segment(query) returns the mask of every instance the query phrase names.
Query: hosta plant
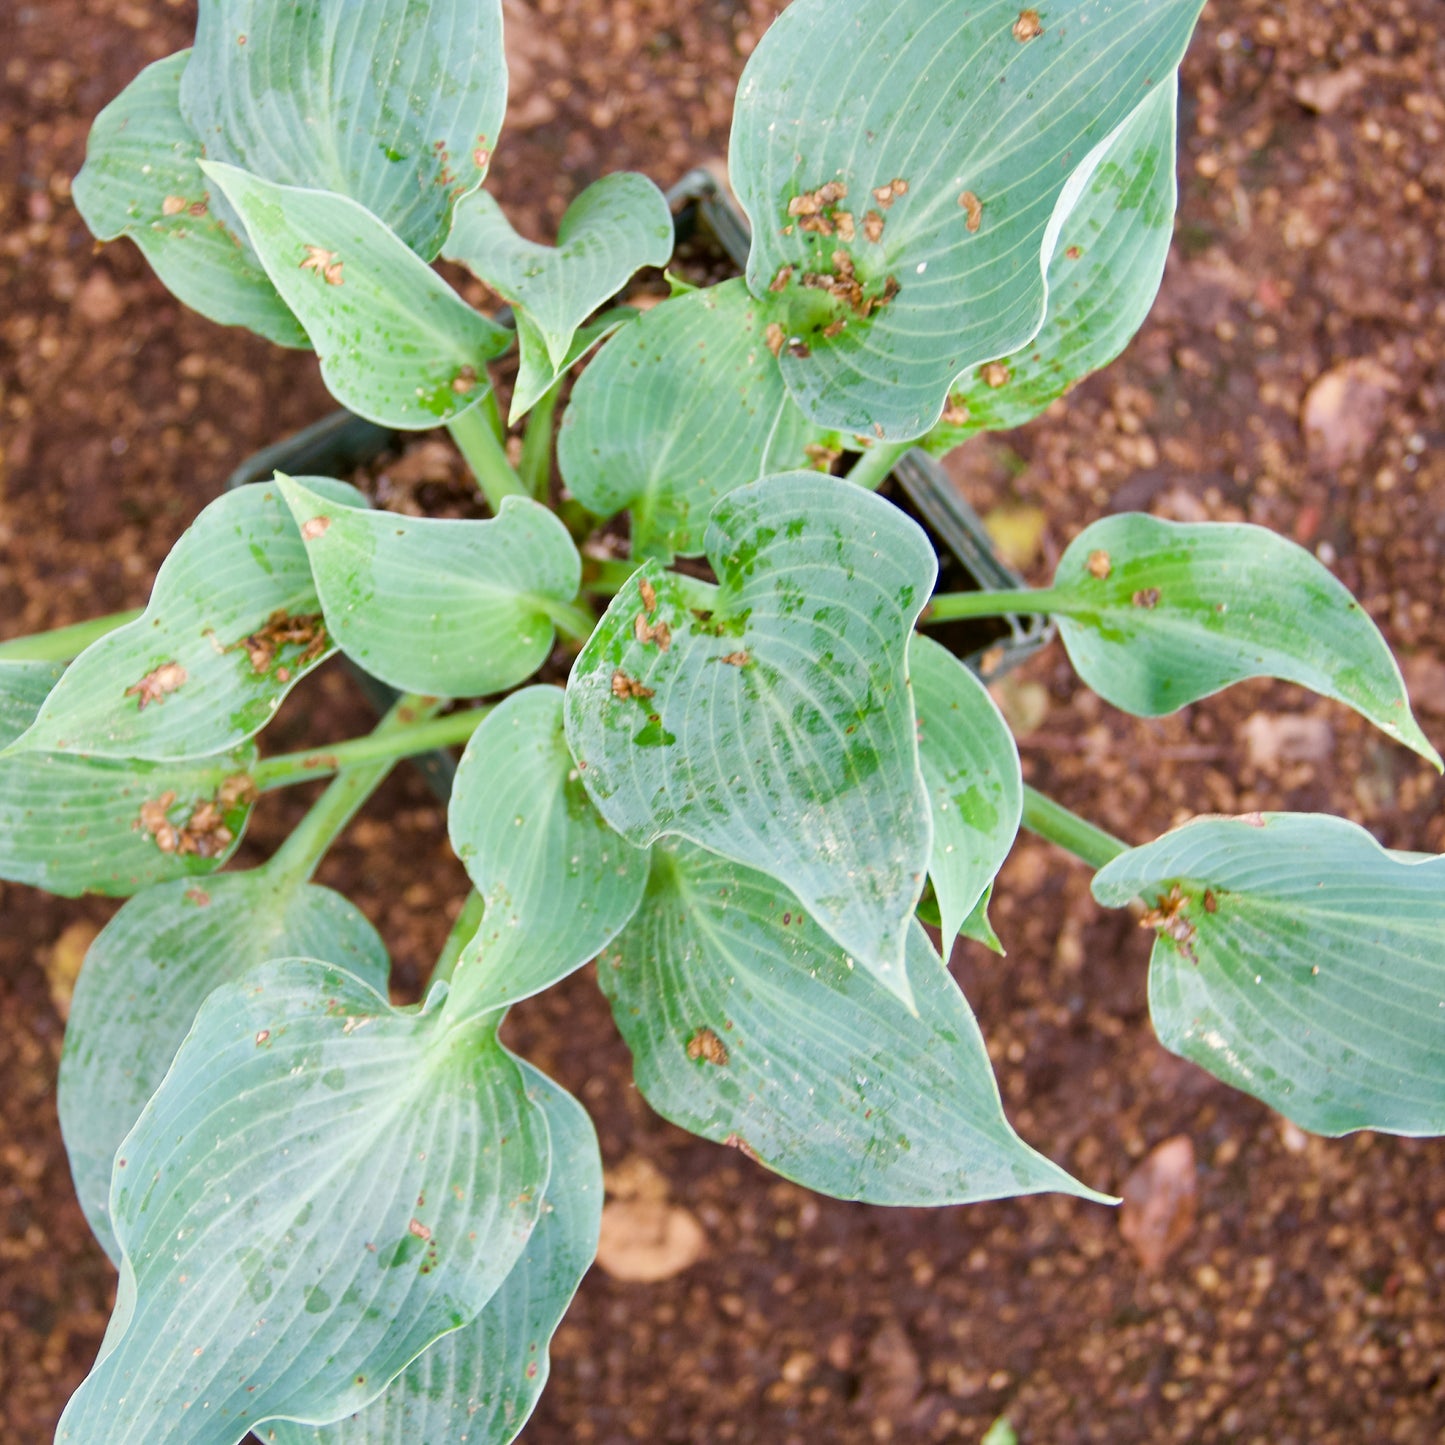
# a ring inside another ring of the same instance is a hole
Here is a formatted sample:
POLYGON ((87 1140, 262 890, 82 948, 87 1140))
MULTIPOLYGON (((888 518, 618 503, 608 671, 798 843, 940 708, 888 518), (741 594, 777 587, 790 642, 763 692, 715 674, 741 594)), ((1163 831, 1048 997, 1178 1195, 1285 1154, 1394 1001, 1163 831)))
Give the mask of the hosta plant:
POLYGON ((595 1251, 602 1189, 596 1139, 579 1104, 499 1040, 507 1009, 593 960, 646 1097, 668 1119, 815 1190, 876 1204, 947 1205, 1052 1190, 1109 1202, 1029 1146, 1007 1122, 977 1023, 943 963, 959 934, 990 943, 989 889, 1022 823, 1095 867, 1094 896, 1155 928, 1149 1001, 1163 1042, 1312 1130, 1439 1134, 1445 1124, 1445 861, 1388 850, 1346 820, 1279 813, 1201 818, 1132 849, 1023 785, 1015 745, 986 688, 928 629, 951 617, 1046 614, 1084 683, 1121 710, 1157 717, 1252 676, 1284 678, 1347 705, 1438 767, 1382 636, 1314 557, 1261 528, 1112 515, 1075 537, 1046 589, 937 593, 935 547, 877 488, 909 447, 942 454, 978 432, 1021 424, 1125 346, 1155 295, 1173 223, 1177 68, 1203 0, 1059 0, 1036 11, 998 0, 795 0, 750 58, 737 98, 729 177, 753 230, 745 274, 635 311, 613 301, 638 269, 668 265, 673 218, 650 180, 608 175, 576 196, 553 247, 520 238, 484 185, 506 103, 500 0, 203 0, 194 48, 151 65, 97 117, 74 198, 99 238, 131 237, 174 293, 209 317, 315 353, 339 402, 395 429, 449 428, 491 507, 485 521, 399 518, 333 479, 281 475, 214 500, 173 548, 143 614, 9 643, 0 652, 0 873, 54 892, 128 897, 91 948, 75 989, 61 1070, 61 1121, 85 1215, 119 1270, 118 1301, 97 1362, 66 1408, 57 1438, 87 1445, 512 1440, 546 1380, 548 1340, 595 1251), (332 840, 399 758, 464 743, 449 807, 450 841, 475 884, 419 1005, 392 1006, 384 946, 353 903, 310 880, 332 840), (339 653, 402 694, 372 735, 291 755, 257 741, 284 698, 339 653), (326 774, 335 781, 264 866, 225 871, 259 794, 326 774), (482 315, 432 268, 439 257, 469 268, 509 305, 482 315), (496 384, 509 351, 507 401, 522 444, 509 450, 496 384))

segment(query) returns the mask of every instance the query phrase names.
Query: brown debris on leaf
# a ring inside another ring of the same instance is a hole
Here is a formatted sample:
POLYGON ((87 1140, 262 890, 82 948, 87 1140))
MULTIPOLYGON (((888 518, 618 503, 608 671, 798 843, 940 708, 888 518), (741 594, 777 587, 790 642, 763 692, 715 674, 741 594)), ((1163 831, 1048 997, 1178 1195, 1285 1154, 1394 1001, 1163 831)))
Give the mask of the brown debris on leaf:
POLYGON ((656 644, 662 652, 667 652, 671 644, 671 632, 667 622, 650 623, 645 612, 639 612, 634 618, 634 637, 642 645, 656 644))
MULTIPOLYGON (((238 779, 233 778, 226 781, 212 798, 200 800, 193 806, 185 823, 179 826, 171 820, 171 812, 177 800, 177 793, 171 789, 142 804, 137 822, 132 827, 150 835, 161 852, 168 855, 195 856, 208 859, 219 856, 234 840, 235 836, 225 821, 224 812, 244 799, 232 788, 238 779)), ((249 792, 252 780, 240 774, 249 792)))
POLYGON ((765 336, 765 343, 774 357, 778 357, 786 341, 786 332, 779 322, 770 322, 766 329, 765 336))
POLYGON ((863 225, 865 238, 870 242, 877 243, 881 241, 885 226, 885 219, 879 211, 871 209, 865 215, 863 225))
POLYGON ((227 650, 245 649, 255 674, 262 675, 270 671, 283 647, 294 646, 302 649, 300 656, 293 661, 294 667, 304 667, 321 655, 329 644, 322 613, 291 615, 284 609, 277 609, 270 614, 263 628, 247 636, 227 650))
POLYGON ((1198 960, 1193 948, 1196 929, 1183 912, 1190 900, 1178 884, 1174 884, 1167 895, 1157 900, 1155 905, 1146 909, 1140 916, 1139 924, 1171 939, 1190 963, 1197 964, 1198 960))
POLYGON ((990 388, 997 390, 1008 384, 1012 377, 1011 369, 1004 363, 1000 361, 995 361, 984 364, 979 370, 980 379, 990 388))
POLYGON ((1197 1168, 1193 1142, 1185 1135, 1175 1135, 1155 1147, 1125 1180, 1121 1193, 1120 1231, 1146 1273, 1156 1273, 1193 1232, 1197 1203, 1197 1168))
POLYGON ((896 199, 907 193, 909 189, 909 183, 906 178, 896 177, 887 183, 873 189, 872 196, 885 211, 892 207, 896 199))
POLYGON ((699 1027, 687 1042, 686 1051, 688 1059, 694 1062, 702 1061, 720 1067, 726 1067, 729 1062, 729 1051, 717 1033, 708 1027, 699 1027))
POLYGON ((1012 35, 1019 43, 1025 43, 1044 34, 1039 13, 1036 9, 1022 9, 1012 27, 1012 35))
POLYGON ((750 661, 750 654, 744 650, 739 650, 722 655, 717 660, 725 664, 741 668, 747 666, 750 661))
POLYGON ((187 669, 173 660, 162 664, 125 690, 124 697, 138 696, 138 711, 143 711, 150 702, 162 704, 166 695, 179 689, 188 679, 187 669))
POLYGON ((792 265, 784 265, 778 271, 769 286, 770 292, 778 293, 783 291, 791 279, 794 269, 792 265))
POLYGON ((185 198, 178 195, 171 194, 166 196, 162 203, 162 214, 166 217, 174 217, 188 210, 188 203, 185 198))
POLYGON ((309 270, 322 277, 329 284, 337 286, 343 285, 342 274, 342 263, 335 259, 336 253, 319 246, 307 244, 305 248, 306 256, 299 264, 300 269, 309 270))
POLYGON ((1096 549, 1090 552, 1086 564, 1086 569, 1090 575, 1099 580, 1105 580, 1110 576, 1112 569, 1111 559, 1109 553, 1102 549, 1096 549))
POLYGON ((1148 588, 1135 591, 1131 597, 1131 604, 1136 607, 1151 610, 1156 607, 1160 599, 1161 594, 1159 588, 1148 588))
MULTIPOLYGON (((879 295, 869 297, 857 275, 853 260, 847 251, 836 250, 831 254, 832 272, 807 272, 802 277, 802 284, 809 289, 821 290, 848 307, 861 318, 866 318, 890 302, 900 289, 897 279, 889 275, 879 295)), ((825 329, 825 334, 836 335, 842 328, 842 323, 834 323, 834 327, 825 329)))
POLYGON ((841 448, 829 446, 821 443, 809 443, 804 446, 804 454, 810 467, 821 472, 830 472, 833 465, 842 454, 841 448))
POLYGON ((611 689, 613 696, 619 699, 637 698, 642 700, 653 698, 655 692, 619 669, 614 671, 611 681, 611 689))
POLYGON ((656 593, 655 588, 648 578, 644 577, 639 579, 639 592, 645 612, 649 616, 656 610, 656 593))
POLYGON ((970 416, 969 409, 963 397, 956 394, 949 394, 940 420, 945 424, 950 426, 961 427, 968 423, 970 416))
POLYGON ((325 515, 320 515, 306 520, 301 529, 302 540, 309 541, 316 540, 327 531, 331 523, 330 517, 325 515))
POLYGON ((983 207, 982 202, 976 194, 970 190, 966 190, 958 197, 958 205, 967 212, 966 229, 971 233, 975 233, 980 229, 983 207))
POLYGON ((827 182, 815 190, 804 192, 790 199, 787 208, 787 213, 791 218, 819 216, 828 208, 847 196, 848 190, 846 183, 837 180, 827 182))

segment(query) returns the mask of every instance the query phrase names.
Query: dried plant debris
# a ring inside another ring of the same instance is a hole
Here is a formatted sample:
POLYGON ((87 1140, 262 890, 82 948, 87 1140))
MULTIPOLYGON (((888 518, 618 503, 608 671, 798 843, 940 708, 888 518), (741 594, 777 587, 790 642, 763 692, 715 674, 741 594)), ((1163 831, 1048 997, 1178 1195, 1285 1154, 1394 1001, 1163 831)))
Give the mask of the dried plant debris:
POLYGON ((150 702, 162 704, 166 695, 179 689, 188 679, 188 673, 182 665, 172 660, 158 666, 138 681, 125 689, 124 697, 138 697, 137 711, 143 711, 150 702))
POLYGON ((1000 360, 984 364, 979 371, 979 375, 985 384, 992 389, 999 389, 1006 385, 1012 378, 1012 374, 1008 366, 1000 360))
POLYGON ((343 285, 342 268, 344 264, 336 259, 336 253, 319 246, 307 244, 305 248, 306 256, 299 264, 300 269, 309 270, 322 277, 329 285, 338 286, 343 285))
MULTIPOLYGON (((293 614, 278 608, 270 614, 264 627, 244 638, 232 647, 245 649, 255 674, 262 675, 270 672, 282 649, 289 646, 302 649, 291 665, 304 668, 327 650, 328 638, 321 613, 293 614)), ((289 669, 278 669, 276 676, 283 682, 289 679, 289 669), (281 677, 282 670, 288 672, 288 677, 281 677)))
POLYGON ((671 632, 668 623, 664 621, 650 623, 645 612, 639 612, 634 618, 634 636, 641 645, 656 644, 662 652, 667 652, 671 645, 671 632))
POLYGON ((1012 27, 1012 36, 1021 44, 1036 38, 1044 33, 1039 13, 1036 9, 1022 9, 1012 27))
POLYGON ((686 1048, 687 1057, 694 1062, 705 1062, 721 1068, 729 1064, 729 1051, 719 1035, 709 1027, 699 1027, 690 1038, 686 1048))
POLYGON ((1183 955, 1192 963, 1198 963, 1192 944, 1197 931, 1184 913, 1189 899, 1180 886, 1175 883, 1167 894, 1157 900, 1155 905, 1145 910, 1140 917, 1140 926, 1151 928, 1174 941, 1183 955))
POLYGON ((618 669, 612 674, 611 689, 614 697, 621 699, 633 698, 643 700, 652 698, 655 691, 618 669))
POLYGON ((254 799, 254 786, 248 774, 236 774, 224 781, 213 796, 195 803, 182 824, 172 818, 178 795, 172 789, 142 804, 135 828, 150 835, 162 853, 180 856, 195 856, 206 859, 220 856, 236 837, 226 821, 226 815, 254 799))
POLYGON ((971 233, 977 232, 980 228, 983 211, 983 205, 979 197, 972 190, 966 190, 959 195, 958 205, 966 211, 966 229, 971 233))
POLYGON ((890 181, 873 189, 872 196, 884 210, 890 209, 897 199, 909 191, 909 183, 906 178, 896 177, 890 181))
MULTIPOLYGON (((831 255, 832 272, 806 272, 801 279, 804 287, 825 291, 835 300, 845 305, 861 318, 866 318, 892 300, 900 290, 899 282, 891 275, 887 277, 881 291, 875 295, 868 295, 859 279, 851 256, 843 250, 835 250, 831 255)), ((825 329, 824 335, 836 335, 844 323, 838 322, 825 329)))
POLYGON ((1095 549, 1089 553, 1086 564, 1086 568, 1090 575, 1099 580, 1105 580, 1110 576, 1112 569, 1111 559, 1109 553, 1102 549, 1095 549))

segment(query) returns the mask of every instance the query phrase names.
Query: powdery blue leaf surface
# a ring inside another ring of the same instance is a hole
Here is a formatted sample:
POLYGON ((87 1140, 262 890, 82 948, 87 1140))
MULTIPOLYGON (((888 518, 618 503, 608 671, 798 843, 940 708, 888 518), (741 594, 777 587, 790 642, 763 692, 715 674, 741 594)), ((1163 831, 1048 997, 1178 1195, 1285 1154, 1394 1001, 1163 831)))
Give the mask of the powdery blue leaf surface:
POLYGON ((748 62, 740 85, 729 153, 734 185, 754 227, 747 285, 778 314, 787 336, 780 358, 787 385, 809 418, 822 425, 903 441, 920 436, 938 420, 952 381, 979 364, 1016 351, 1037 333, 1046 312, 1046 276, 1061 229, 1114 132, 1158 89, 1170 84, 1204 0, 1085 0, 1032 12, 1004 0, 962 7, 950 0, 796 0, 771 28, 748 62))
POLYGON ((93 941, 75 986, 60 1065, 58 1098, 61 1128, 79 1200, 94 1234, 117 1266, 121 1256, 110 1221, 109 1196, 113 1160, 119 1145, 162 1080, 205 998, 219 985, 237 980, 257 964, 289 956, 327 957, 384 994, 390 967, 383 943, 367 919, 342 896, 318 885, 280 879, 265 869, 217 876, 202 883, 180 880, 145 890, 129 900, 93 941))
POLYGON ((349 409, 381 425, 413 430, 434 427, 477 404, 487 389, 485 362, 509 349, 513 334, 473 309, 376 217, 346 196, 273 184, 234 167, 207 161, 202 168, 235 207, 270 278, 306 330, 319 356, 323 378, 334 397, 349 409))
POLYGON ((1139 895, 1153 903, 1159 933, 1150 962, 1149 999, 1154 1025, 1164 1045, 1316 1133, 1338 1135, 1367 1128, 1407 1135, 1445 1134, 1445 858, 1392 855, 1352 822, 1324 815, 1268 814, 1196 820, 1114 860, 1095 876, 1093 894, 1105 906, 1120 907, 1139 895))
POLYGON ((495 709, 472 736, 457 771, 447 813, 452 845, 486 904, 483 922, 460 959, 453 984, 453 1009, 494 1009, 537 993, 594 957, 637 909, 647 877, 647 856, 609 827, 590 800, 564 738, 562 690, 538 685, 514 694, 495 709))
POLYGON ((25 733, 33 723, 37 714, 64 671, 64 664, 42 661, 0 659, 0 750, 8 746, 25 733))
POLYGON ((279 5, 272 0, 207 0, 200 8, 194 54, 181 86, 180 104, 212 160, 230 163, 278 184, 330 191, 353 199, 387 224, 410 249, 428 261, 440 251, 457 199, 482 183, 502 125, 507 89, 500 0, 313 0, 307 4, 279 5))
MULTIPOLYGON (((45 703, 19 747, 115 758, 158 759, 204 756, 237 745, 265 727, 293 685, 331 654, 306 553, 292 514, 273 483, 258 483, 228 492, 209 505, 177 542, 158 572, 144 615, 98 640, 77 657, 45 703)), ((355 489, 320 477, 307 483, 339 501, 363 502, 355 489)))
POLYGON ((541 335, 522 311, 515 314, 519 346, 519 363, 509 408, 509 417, 512 422, 527 414, 547 392, 551 390, 574 365, 582 360, 594 347, 620 329, 638 314, 631 307, 615 307, 603 313, 577 330, 564 357, 556 366, 548 359, 541 335))
POLYGON ((242 231, 216 212, 208 181, 198 166, 203 147, 179 108, 180 81, 192 52, 183 51, 147 66, 96 118, 88 138, 86 162, 72 185, 75 202, 92 233, 105 242, 126 235, 135 242, 165 285, 186 305, 221 324, 242 325, 279 345, 302 348, 309 345, 306 333, 278 294, 242 231))
POLYGON ((581 580, 581 559, 565 526, 550 510, 526 498, 506 497, 497 518, 486 520, 413 518, 332 503, 303 484, 284 477, 278 480, 304 539, 329 632, 343 651, 366 671, 402 690, 442 696, 474 696, 498 691, 524 680, 547 660, 556 637, 550 610, 575 598, 581 580))
POLYGON ((522 333, 523 354, 539 339, 546 359, 555 370, 563 367, 577 329, 595 311, 616 295, 639 268, 667 264, 675 242, 672 216, 664 196, 646 176, 625 172, 606 175, 583 190, 569 205, 560 224, 555 248, 530 241, 515 232, 497 201, 485 191, 476 191, 459 205, 443 251, 447 258, 463 264, 530 319, 531 331, 522 333))
POLYGON ((1306 550, 1265 528, 1243 524, 1169 522, 1138 514, 1119 514, 1088 526, 1065 551, 1055 575, 1052 610, 1071 660, 1083 680, 1106 700, 1138 716, 1162 716, 1247 677, 1277 677, 1347 704, 1391 736, 1440 767, 1441 759, 1413 719, 1400 672, 1379 630, 1345 587, 1306 550))
POLYGON ((656 845, 647 895, 637 917, 599 960, 599 977, 633 1057, 638 1086, 657 1111, 689 1131, 734 1146, 791 1180, 836 1197, 897 1205, 939 1205, 1050 1191, 1102 1200, 1024 1143, 1006 1121, 984 1043, 966 1001, 916 922, 908 932, 908 968, 916 1014, 841 951, 792 894, 765 875, 679 841, 656 845))
MULTIPOLYGON (((1017 834, 1022 812, 1022 781, 1017 748, 1007 726, 984 686, 963 663, 932 640, 915 634, 909 645, 909 672, 918 724, 920 766, 932 808, 933 838, 929 872, 939 904, 944 955, 985 897, 1017 834)), ((986 912, 974 925, 987 928, 986 912)))
POLYGON ((908 999, 904 952, 910 915, 923 887, 930 851, 929 801, 919 771, 913 710, 906 679, 907 639, 936 577, 936 554, 920 529, 889 503, 845 481, 799 472, 771 477, 732 492, 714 510, 704 542, 720 586, 713 587, 648 564, 620 590, 574 668, 567 690, 566 734, 590 794, 609 824, 639 846, 675 834, 769 873, 797 893, 822 927, 901 998, 908 999))
POLYGON ((540 1212, 551 1157, 546 1116, 530 1098, 518 1064, 486 1031, 452 1029, 436 995, 422 1012, 399 1011, 353 974, 312 960, 283 960, 261 966, 209 995, 170 1071, 117 1154, 110 1203, 115 1232, 125 1254, 123 1309, 98 1361, 67 1406, 56 1438, 63 1445, 232 1445, 271 1418, 326 1424, 367 1406, 429 1343, 474 1320, 520 1258, 540 1212))
POLYGON ((1002 430, 1022 425, 1066 393, 1078 379, 1106 365, 1120 354, 1144 321, 1158 291, 1172 235, 1176 201, 1177 78, 1156 87, 1114 135, 1073 210, 1064 221, 1047 272, 1047 308, 1042 329, 1025 347, 1000 361, 989 362, 964 375, 955 385, 942 419, 922 443, 931 453, 946 453, 977 432, 1002 430))
POLYGON ((739 279, 675 296, 648 310, 589 364, 574 389, 558 437, 558 464, 569 489, 587 507, 602 517, 628 509, 633 553, 640 556, 696 555, 701 551, 708 514, 719 497, 762 476, 808 465, 808 446, 823 446, 836 438, 809 423, 788 395, 767 340, 768 315, 739 279))
POLYGON ((520 1259, 474 1323, 443 1337, 411 1364, 371 1406, 349 1419, 318 1429, 279 1422, 267 1427, 266 1439, 280 1445, 388 1445, 463 1442, 467 1445, 508 1445, 522 1430, 546 1383, 550 1367, 548 1343, 597 1250, 603 1189, 601 1162, 592 1125, 579 1103, 524 1061, 519 1065, 531 1096, 547 1117, 552 1144, 552 1169, 542 1213, 520 1259))

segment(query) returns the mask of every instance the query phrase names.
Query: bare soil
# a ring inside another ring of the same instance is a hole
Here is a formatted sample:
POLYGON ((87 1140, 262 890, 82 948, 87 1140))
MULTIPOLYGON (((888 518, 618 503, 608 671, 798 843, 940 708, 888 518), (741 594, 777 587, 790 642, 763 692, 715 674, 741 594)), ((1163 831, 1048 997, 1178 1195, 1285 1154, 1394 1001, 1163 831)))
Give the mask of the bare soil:
MULTIPOLYGON (((632 1087, 628 1059, 587 972, 516 1012, 512 1042, 584 1100, 597 1121, 613 1196, 661 1196, 701 1226, 702 1258, 658 1283, 629 1283, 594 1269, 555 1342, 553 1379, 525 1439, 538 1443, 975 1441, 1006 1412, 1026 1445, 1165 1442, 1428 1445, 1445 1433, 1445 1158, 1439 1144, 1372 1136, 1315 1140, 1159 1048, 1146 1020, 1147 935, 1090 902, 1085 871, 1027 837, 1003 870, 993 917, 1009 957, 961 948, 954 966, 989 1039, 1011 1117, 1030 1141, 1099 1188, 1118 1191, 1156 1144, 1184 1135, 1193 1145, 1195 1208, 1175 1215, 1169 1256, 1149 1271, 1110 1210, 1050 1197, 935 1212, 873 1209, 816 1198, 657 1120, 632 1087)), ((1358 594, 1402 656, 1426 730, 1445 739, 1445 651, 1437 629, 1445 538, 1445 9, 1423 0, 1212 0, 1185 65, 1180 226, 1158 308, 1125 357, 1023 432, 973 443, 953 460, 954 475, 1037 581, 1084 523, 1112 509, 1265 522, 1317 551, 1358 594)), ((188 43, 195 7, 186 0, 9 0, 0 10, 0 625, 8 637, 142 602, 164 552, 243 455, 328 409, 313 362, 193 317, 168 297, 127 243, 96 250, 68 199, 90 118, 144 64, 188 43)), ((1003 686, 1030 780, 1134 842, 1199 811, 1327 808, 1362 822, 1391 847, 1445 851, 1441 783, 1347 711, 1281 685, 1252 684, 1154 723, 1122 718, 1078 687, 1056 646, 1003 686)), ((604 171, 633 166, 667 184, 699 159, 723 154, 735 78, 774 10, 760 0, 512 0, 513 109, 494 169, 498 194, 531 235, 549 235, 571 196, 604 171)), ((53 1104, 66 970, 115 905, 0 887, 0 1436, 19 1445, 43 1441, 99 1346, 114 1277, 74 1205, 53 1104)), ((466 887, 434 799, 403 771, 329 858, 322 877, 366 908, 393 947, 400 990, 415 990, 466 887)), ((340 670, 330 668, 267 736, 274 749, 363 730, 368 716, 340 670)), ((246 856, 274 847, 302 801, 267 799, 246 856)))

